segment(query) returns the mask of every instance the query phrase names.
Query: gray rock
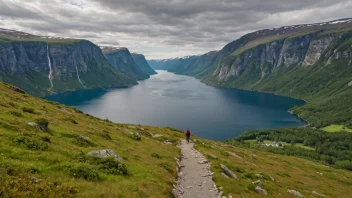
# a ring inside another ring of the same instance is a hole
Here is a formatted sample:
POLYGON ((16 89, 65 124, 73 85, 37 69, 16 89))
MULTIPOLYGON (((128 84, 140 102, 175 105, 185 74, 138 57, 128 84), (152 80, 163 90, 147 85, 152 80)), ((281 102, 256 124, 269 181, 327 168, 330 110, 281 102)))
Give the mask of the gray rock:
POLYGON ((136 129, 136 126, 133 126, 131 125, 127 127, 130 129, 136 129))
POLYGON ((256 174, 256 177, 260 178, 264 178, 263 177, 261 173, 257 173, 259 174, 256 174))
POLYGON ((215 159, 217 159, 217 157, 215 155, 211 154, 208 155, 215 159))
POLYGON ((239 159, 243 160, 243 158, 232 152, 228 152, 230 155, 239 159))
POLYGON ((42 180, 36 177, 32 177, 31 179, 34 183, 38 183, 42 180))
POLYGON ((221 175, 227 179, 229 178, 226 174, 222 172, 221 175))
POLYGON ((261 180, 257 180, 253 182, 251 183, 253 184, 260 184, 261 182, 261 180))
POLYGON ((325 195, 323 194, 321 194, 315 191, 312 191, 312 194, 320 197, 325 197, 325 195))
POLYGON ((295 190, 289 189, 286 191, 297 196, 301 198, 305 197, 297 191, 295 190))
POLYGON ((144 128, 138 128, 138 130, 142 131, 146 131, 145 130, 144 128))
POLYGON ((78 137, 85 140, 89 140, 90 138, 86 136, 80 136, 78 137))
POLYGON ((224 165, 222 164, 220 164, 221 168, 223 172, 223 173, 232 178, 238 179, 239 178, 235 175, 237 174, 235 174, 224 165))
POLYGON ((103 158, 110 157, 110 156, 114 157, 115 160, 118 161, 122 162, 122 158, 113 151, 114 150, 108 149, 103 149, 105 150, 92 151, 87 153, 87 155, 103 158))
POLYGON ((43 131, 47 131, 48 127, 47 129, 47 126, 38 124, 39 123, 33 122, 28 122, 28 125, 35 127, 39 130, 43 131))
POLYGON ((266 190, 262 188, 259 186, 258 186, 254 189, 258 194, 262 194, 267 195, 267 194, 266 190))
POLYGON ((351 80, 348 84, 348 86, 352 86, 352 82, 351 80))

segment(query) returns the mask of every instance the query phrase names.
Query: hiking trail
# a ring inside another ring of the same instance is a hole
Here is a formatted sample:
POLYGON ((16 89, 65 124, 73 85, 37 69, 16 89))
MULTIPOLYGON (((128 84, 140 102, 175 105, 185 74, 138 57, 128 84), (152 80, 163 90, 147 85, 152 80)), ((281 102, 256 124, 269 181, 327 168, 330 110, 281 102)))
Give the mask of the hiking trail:
POLYGON ((177 181, 176 185, 173 191, 176 197, 185 198, 215 198, 219 197, 218 190, 212 178, 213 173, 210 170, 210 164, 207 160, 201 153, 194 149, 194 144, 191 142, 187 144, 186 140, 182 140, 178 146, 181 150, 181 162, 179 162, 179 169, 177 181))

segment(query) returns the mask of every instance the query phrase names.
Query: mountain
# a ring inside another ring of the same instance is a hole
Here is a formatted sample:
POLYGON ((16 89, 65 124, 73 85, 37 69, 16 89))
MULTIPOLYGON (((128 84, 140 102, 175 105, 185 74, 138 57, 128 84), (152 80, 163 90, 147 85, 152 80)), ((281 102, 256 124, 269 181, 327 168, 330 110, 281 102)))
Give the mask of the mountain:
POLYGON ((61 92, 80 89, 88 89, 102 87, 129 86, 137 83, 135 81, 120 73, 111 66, 102 53, 99 47, 87 40, 48 37, 32 35, 27 33, 4 29, 0 29, 0 80, 17 86, 29 93, 36 96, 42 97, 61 92))
POLYGON ((335 21, 313 24, 307 24, 260 30, 247 34, 228 44, 219 51, 197 56, 167 60, 153 61, 149 62, 152 67, 156 67, 180 74, 191 75, 200 78, 204 83, 215 86, 235 88, 267 92, 303 99, 309 103, 300 107, 296 107, 291 110, 314 127, 321 127, 333 124, 341 124, 352 128, 352 113, 351 109, 352 103, 352 60, 352 19, 341 19, 335 21))
POLYGON ((150 66, 146 60, 144 55, 135 53, 133 53, 131 54, 133 59, 137 65, 145 74, 150 75, 157 74, 150 66))
POLYGON ((105 47, 101 47, 102 51, 109 62, 113 67, 114 67, 120 72, 133 79, 138 80, 143 80, 149 78, 149 75, 143 72, 141 68, 137 65, 128 49, 126 48, 105 47))
MULTIPOLYGON (((212 167, 210 171, 205 169, 195 174, 202 180, 191 186, 183 186, 184 189, 203 188, 205 178, 213 180, 217 187, 210 190, 221 192, 224 197, 263 197, 258 190, 258 186, 266 192, 269 197, 293 197, 292 192, 298 192, 304 196, 311 197, 319 195, 329 197, 348 197, 351 193, 351 184, 352 172, 344 169, 337 169, 327 163, 314 161, 296 157, 267 152, 260 149, 228 144, 223 142, 208 140, 192 136, 196 150, 187 149, 195 154, 187 159, 181 154, 178 142, 185 137, 183 132, 172 128, 119 124, 110 121, 97 118, 73 108, 57 103, 33 97, 12 86, 0 82, 0 197, 161 197, 173 197, 172 190, 177 184, 174 179, 183 175, 182 170, 202 166, 212 167), (180 160, 194 160, 193 165, 184 165, 180 160), (238 178, 230 178, 224 174, 224 170, 230 172, 238 178), (201 154, 207 159, 201 161, 201 154)), ((333 140, 340 139, 347 134, 340 133, 330 133, 328 138, 333 140)), ((325 137, 327 133, 315 129, 316 137, 325 137)), ((310 156, 314 157, 318 155, 313 148, 303 147, 311 151, 310 156)), ((345 157, 344 152, 333 152, 333 154, 345 157)), ((344 149, 344 145, 337 144, 338 149, 344 149)), ((289 132, 280 136, 287 135, 292 139, 289 132)), ((279 150, 285 153, 285 147, 279 150)), ((298 143, 293 148, 301 147, 298 143)), ((247 138, 254 137, 248 133, 247 138)), ((275 148, 266 146, 267 150, 275 148)), ((325 145, 320 141, 321 147, 325 145)))

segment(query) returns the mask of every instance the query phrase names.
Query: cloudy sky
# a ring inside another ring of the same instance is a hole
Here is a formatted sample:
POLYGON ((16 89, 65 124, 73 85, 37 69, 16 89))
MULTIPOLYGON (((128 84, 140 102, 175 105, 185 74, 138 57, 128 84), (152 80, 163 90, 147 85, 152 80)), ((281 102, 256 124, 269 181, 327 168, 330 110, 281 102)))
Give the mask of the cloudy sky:
POLYGON ((238 38, 243 34, 261 29, 305 23, 311 23, 327 21, 342 18, 352 17, 352 0, 346 0, 213 0, 37 0, 0 0, 0 27, 28 32, 33 34, 80 38, 88 39, 99 45, 108 45, 128 47, 133 52, 143 53, 148 59, 157 59, 177 57, 204 53, 209 51, 221 49, 224 45, 238 38))

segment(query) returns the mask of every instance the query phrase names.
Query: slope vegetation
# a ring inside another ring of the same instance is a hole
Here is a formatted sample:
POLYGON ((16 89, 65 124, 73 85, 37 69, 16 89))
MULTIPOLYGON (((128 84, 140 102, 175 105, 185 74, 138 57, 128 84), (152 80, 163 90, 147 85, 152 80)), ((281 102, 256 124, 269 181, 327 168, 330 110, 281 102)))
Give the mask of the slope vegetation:
MULTIPOLYGON (((173 197, 172 191, 175 185, 177 160, 181 158, 180 149, 176 146, 183 134, 176 129, 112 123, 108 120, 99 119, 83 113, 76 109, 52 102, 35 98, 12 86, 0 83, 0 197, 160 197, 173 197), (89 152, 107 150, 116 154, 105 158, 89 155, 89 152)), ((263 195, 257 193, 256 187, 263 188, 270 197, 285 197, 294 196, 287 190, 295 190, 306 196, 313 196, 315 192, 330 197, 348 197, 351 193, 352 173, 348 171, 334 168, 311 161, 294 157, 275 154, 253 149, 229 145, 224 143, 197 138, 194 142, 197 150, 201 151, 211 164, 212 177, 216 184, 220 193, 228 197, 258 197, 263 195), (228 178, 224 176, 222 168, 224 165, 238 178, 228 178)), ((206 162, 202 161, 198 164, 203 166, 206 162)))

